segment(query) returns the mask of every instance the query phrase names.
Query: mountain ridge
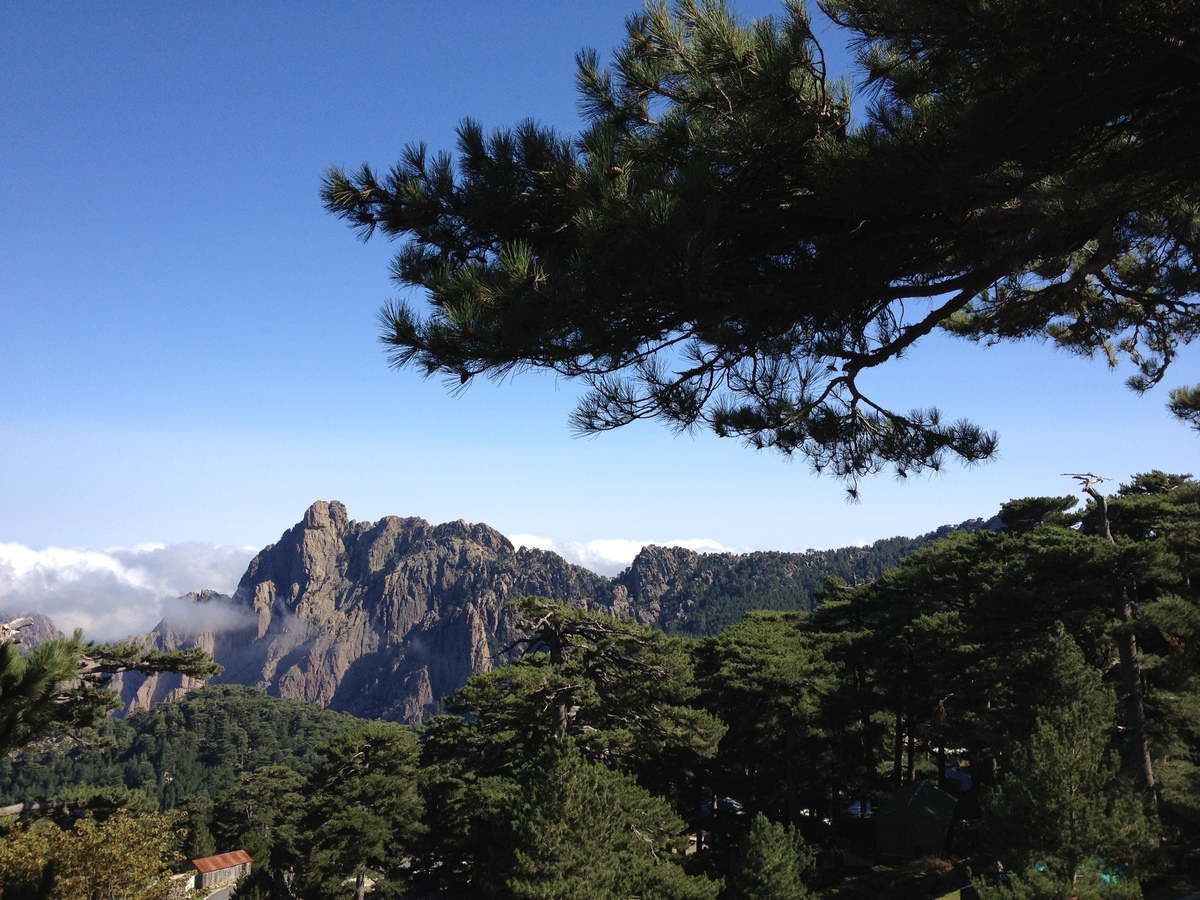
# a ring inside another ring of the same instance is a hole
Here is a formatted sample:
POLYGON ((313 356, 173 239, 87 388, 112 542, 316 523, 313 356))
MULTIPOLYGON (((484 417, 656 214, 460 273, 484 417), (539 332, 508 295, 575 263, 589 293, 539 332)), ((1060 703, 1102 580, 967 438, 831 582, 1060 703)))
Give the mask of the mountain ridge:
MULTIPOLYGON (((889 538, 865 547, 798 553, 766 551, 744 554, 700 553, 682 548, 646 545, 627 569, 611 579, 569 562, 551 551, 515 547, 504 535, 485 524, 456 521, 432 525, 422 518, 386 516, 375 522, 355 522, 339 501, 316 501, 299 521, 252 559, 232 596, 206 590, 189 594, 189 623, 162 621, 150 632, 127 640, 159 651, 201 646, 226 668, 209 683, 241 684, 359 716, 418 723, 441 710, 441 702, 472 675, 505 663, 503 651, 518 635, 507 602, 533 593, 638 622, 672 633, 699 636, 721 630, 751 609, 810 609, 827 575, 857 581, 873 579, 904 556, 953 530, 995 527, 995 521, 973 520, 916 538, 889 538)), ((126 713, 181 696, 200 682, 168 673, 148 677, 133 673, 113 679, 126 713)))

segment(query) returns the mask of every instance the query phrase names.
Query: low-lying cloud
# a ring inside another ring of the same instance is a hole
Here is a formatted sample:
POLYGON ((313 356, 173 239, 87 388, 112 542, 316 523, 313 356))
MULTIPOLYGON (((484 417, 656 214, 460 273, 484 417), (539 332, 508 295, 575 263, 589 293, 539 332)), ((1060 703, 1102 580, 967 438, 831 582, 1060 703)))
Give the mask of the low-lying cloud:
POLYGON ((247 627, 257 622, 257 616, 246 604, 234 604, 226 591, 198 602, 193 601, 181 596, 163 598, 161 619, 166 621, 170 631, 182 635, 192 635, 207 631, 220 632, 247 627))
POLYGON ((190 604, 176 599, 185 593, 207 588, 228 594, 233 592, 256 549, 195 543, 95 550, 52 548, 36 550, 14 543, 0 543, 0 609, 11 615, 41 613, 50 617, 58 628, 67 633, 80 626, 90 640, 109 641, 147 632, 168 615, 172 624, 184 629, 233 627, 235 611, 223 603, 190 604))
POLYGON ((511 542, 518 547, 527 547, 555 552, 566 560, 607 576, 617 575, 631 564, 642 548, 650 544, 682 547, 699 552, 734 552, 714 540, 703 538, 656 541, 643 541, 627 539, 601 539, 584 542, 568 542, 531 534, 508 535, 511 542))

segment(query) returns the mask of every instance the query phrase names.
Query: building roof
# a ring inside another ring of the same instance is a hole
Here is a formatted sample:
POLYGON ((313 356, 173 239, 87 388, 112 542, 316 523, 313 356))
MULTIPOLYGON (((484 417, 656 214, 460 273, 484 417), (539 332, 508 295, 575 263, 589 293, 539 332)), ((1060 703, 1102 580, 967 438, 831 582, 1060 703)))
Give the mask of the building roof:
POLYGON ((236 850, 230 852, 193 860, 193 864, 202 874, 253 862, 252 858, 243 850, 236 850))

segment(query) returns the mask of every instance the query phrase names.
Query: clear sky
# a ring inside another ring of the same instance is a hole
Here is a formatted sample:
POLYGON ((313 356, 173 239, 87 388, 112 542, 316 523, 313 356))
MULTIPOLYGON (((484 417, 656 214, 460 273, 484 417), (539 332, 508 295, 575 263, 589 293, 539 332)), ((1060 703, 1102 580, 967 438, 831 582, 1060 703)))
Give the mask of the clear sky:
MULTIPOLYGON (((395 292, 386 275, 392 246, 380 239, 365 245, 321 208, 317 191, 325 166, 390 165, 409 141, 452 150, 456 123, 468 116, 499 127, 530 116, 569 133, 577 128, 573 54, 584 45, 610 51, 638 0, 186 3, 71 4, 10 0, 0 7, 0 412, 0 606, 34 596, 50 610, 67 585, 88 598, 95 571, 149 594, 205 587, 231 588, 251 551, 277 539, 315 499, 341 499, 356 520, 395 515, 480 522, 611 570, 643 542, 693 541, 696 546, 790 550, 841 546, 993 514, 1006 498, 1074 491, 1063 471, 1093 471, 1120 481, 1147 469, 1200 472, 1200 441, 1165 413, 1166 387, 1139 398, 1122 387, 1126 374, 1037 345, 988 349, 939 337, 925 341, 903 362, 877 373, 878 391, 904 408, 933 405, 1001 432, 1001 457, 988 465, 898 484, 885 476, 863 483, 861 504, 848 505, 841 485, 812 476, 805 466, 706 435, 677 437, 652 423, 581 441, 566 426, 578 387, 545 375, 474 385, 459 398, 412 372, 390 371, 377 338, 375 314, 395 292)), ((101 594, 86 625, 114 629, 125 594, 101 594)), ((1200 382, 1200 348, 1189 348, 1169 377, 1171 385, 1200 382)), ((749 17, 779 10, 768 0, 737 0, 734 7, 749 17)))

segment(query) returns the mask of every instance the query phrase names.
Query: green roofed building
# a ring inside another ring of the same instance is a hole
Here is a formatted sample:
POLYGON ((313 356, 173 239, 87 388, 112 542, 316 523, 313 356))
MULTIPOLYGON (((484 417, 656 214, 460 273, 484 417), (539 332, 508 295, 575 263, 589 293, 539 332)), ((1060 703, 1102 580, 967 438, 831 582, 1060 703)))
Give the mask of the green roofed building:
POLYGON ((917 781, 892 795, 876 812, 876 852, 880 856, 912 858, 941 853, 945 848, 957 801, 954 797, 940 790, 928 781, 917 781))

